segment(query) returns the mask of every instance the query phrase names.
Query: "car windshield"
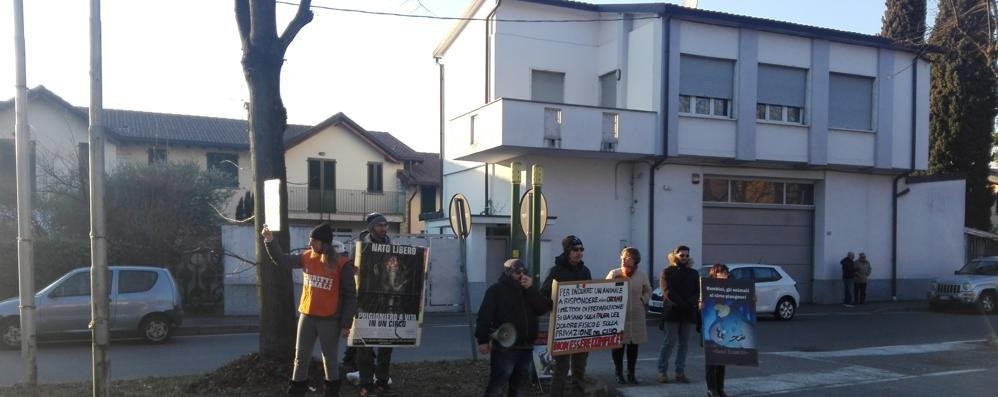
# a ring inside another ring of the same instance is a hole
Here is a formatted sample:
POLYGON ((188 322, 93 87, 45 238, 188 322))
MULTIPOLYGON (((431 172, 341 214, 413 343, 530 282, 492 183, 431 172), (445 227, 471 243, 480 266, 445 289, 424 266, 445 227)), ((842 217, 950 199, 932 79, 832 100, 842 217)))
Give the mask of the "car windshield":
POLYGON ((957 272, 957 274, 972 275, 998 275, 998 261, 973 260, 967 264, 957 272))

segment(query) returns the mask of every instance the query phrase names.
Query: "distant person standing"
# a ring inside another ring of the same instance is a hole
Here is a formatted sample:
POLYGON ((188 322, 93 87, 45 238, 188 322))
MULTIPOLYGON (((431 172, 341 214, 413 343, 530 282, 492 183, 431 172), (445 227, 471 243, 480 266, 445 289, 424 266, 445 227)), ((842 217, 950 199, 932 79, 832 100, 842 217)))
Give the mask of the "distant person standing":
POLYGON ((641 260, 640 252, 634 247, 625 247, 620 254, 620 267, 612 270, 607 274, 606 279, 623 280, 628 281, 628 296, 622 346, 611 351, 615 369, 616 379, 619 384, 640 384, 635 374, 636 363, 638 352, 638 345, 647 341, 645 305, 651 298, 652 289, 647 275, 639 270, 637 266, 641 260), (625 378, 623 371, 623 359, 626 351, 627 358, 627 377, 625 378))
MULTIPOLYGON (((723 365, 706 365, 705 376, 708 392, 708 397, 726 397, 724 390, 724 386, 726 367, 723 365)), ((723 264, 714 264, 710 269, 709 274, 709 278, 720 279, 725 279, 729 278, 729 270, 727 266, 723 264)), ((701 311, 703 308, 702 300, 699 304, 701 311)))
POLYGON ((682 383, 690 383, 689 379, 685 374, 685 366, 687 354, 689 337, 691 330, 698 321, 699 301, 699 272, 692 268, 694 261, 690 258, 689 247, 680 244, 668 256, 669 266, 665 267, 660 274, 659 281, 663 299, 663 315, 665 319, 664 327, 665 335, 659 352, 657 380, 661 383, 671 383, 667 374, 671 352, 678 347, 675 358, 675 382, 682 383))
POLYGON ((320 343, 322 360, 324 367, 324 396, 339 396, 340 378, 337 363, 339 345, 338 334, 347 337, 352 326, 356 304, 356 289, 353 267, 342 243, 333 240, 332 228, 328 223, 324 223, 311 230, 308 250, 299 255, 284 254, 281 245, 274 240, 271 230, 265 225, 261 233, 268 253, 275 263, 294 268, 301 268, 303 273, 301 301, 298 309, 301 314, 298 319, 295 355, 291 380, 288 390, 288 396, 305 396, 308 389, 308 371, 316 338, 320 343))
POLYGON ((848 252, 846 257, 840 261, 844 289, 843 292, 844 297, 843 304, 846 307, 853 307, 852 302, 856 268, 854 260, 855 256, 853 252, 848 252))
POLYGON ((865 304, 867 286, 869 277, 872 271, 872 268, 865 253, 859 253, 859 257, 855 262, 855 274, 854 279, 855 283, 854 288, 854 304, 865 304))
POLYGON ((478 345, 478 351, 482 354, 490 354, 490 377, 485 393, 485 397, 497 397, 502 395, 503 387, 508 385, 508 396, 522 396, 529 381, 532 360, 533 344, 538 334, 538 317, 551 310, 552 301, 540 293, 524 263, 518 259, 508 259, 503 266, 504 270, 498 281, 487 289, 478 312, 475 334, 478 345), (515 339, 508 348, 492 341, 491 334, 505 323, 511 324, 515 330, 515 339))
MULTIPOLYGON (((553 281, 565 282, 591 280, 591 272, 582 261, 584 249, 582 241, 574 235, 568 235, 562 241, 563 253, 555 258, 555 265, 550 269, 549 274, 545 280, 540 292, 546 297, 551 297, 553 281)), ((551 386, 551 397, 562 397, 565 393, 565 382, 570 366, 572 375, 571 396, 583 396, 585 389, 584 379, 588 356, 588 352, 577 353, 555 356, 555 371, 552 377, 551 386)))

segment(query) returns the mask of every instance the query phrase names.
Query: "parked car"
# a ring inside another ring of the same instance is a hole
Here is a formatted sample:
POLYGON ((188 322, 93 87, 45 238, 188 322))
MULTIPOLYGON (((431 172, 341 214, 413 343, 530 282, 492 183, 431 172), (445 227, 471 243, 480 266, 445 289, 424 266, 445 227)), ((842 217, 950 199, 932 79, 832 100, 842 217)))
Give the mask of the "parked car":
MULTIPOLYGON (((772 313, 777 320, 791 320, 796 314, 800 299, 795 280, 778 265, 758 264, 727 264, 732 278, 742 280, 754 280, 757 298, 756 307, 757 314, 772 313)), ((647 312, 655 314, 661 314, 663 305, 661 292, 660 288, 655 288, 647 312)), ((710 266, 704 266, 699 269, 701 277, 708 277, 710 266)))
MULTIPOLYGON (((167 269, 155 267, 129 266, 109 266, 109 324, 111 332, 117 334, 127 333, 133 335, 137 332, 140 337, 151 343, 163 343, 170 339, 175 329, 181 325, 183 318, 180 296, 173 278, 167 269)), ((78 268, 69 272, 41 290, 35 296, 37 337, 88 338, 91 331, 88 326, 91 321, 91 287, 90 268, 78 268)), ((19 315, 20 298, 12 298, 0 302, 0 344, 3 348, 20 349, 21 329, 19 315)))
POLYGON ((998 296, 998 256, 974 259, 969 262, 951 276, 947 276, 934 279, 930 284, 928 292, 928 300, 930 309, 937 310, 947 306, 974 306, 983 313, 988 314, 996 313, 998 296))

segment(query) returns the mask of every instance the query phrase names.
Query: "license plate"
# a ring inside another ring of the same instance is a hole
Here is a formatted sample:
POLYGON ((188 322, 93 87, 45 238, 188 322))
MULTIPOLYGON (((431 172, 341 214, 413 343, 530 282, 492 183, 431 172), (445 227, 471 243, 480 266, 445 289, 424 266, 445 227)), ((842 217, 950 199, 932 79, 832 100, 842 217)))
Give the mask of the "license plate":
POLYGON ((649 306, 654 307, 662 307, 663 305, 662 301, 650 301, 649 304, 649 306))

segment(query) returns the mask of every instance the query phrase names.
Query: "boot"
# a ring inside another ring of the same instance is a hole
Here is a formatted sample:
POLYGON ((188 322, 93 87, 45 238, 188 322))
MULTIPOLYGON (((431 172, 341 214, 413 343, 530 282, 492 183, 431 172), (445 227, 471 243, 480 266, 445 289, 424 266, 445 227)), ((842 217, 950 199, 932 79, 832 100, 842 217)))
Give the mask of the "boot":
POLYGON ((291 380, 287 392, 289 397, 304 397, 308 389, 308 381, 295 381, 291 380))
POLYGON ((340 391, 340 381, 330 381, 326 380, 324 383, 324 397, 340 397, 339 389, 340 391))
POLYGON ((635 385, 640 384, 640 382, 636 377, 634 373, 635 372, 629 372, 627 378, 627 383, 635 385))
POLYGON ((623 384, 627 384, 627 380, 625 378, 622 372, 618 371, 617 370, 615 377, 617 383, 623 385, 623 384))

